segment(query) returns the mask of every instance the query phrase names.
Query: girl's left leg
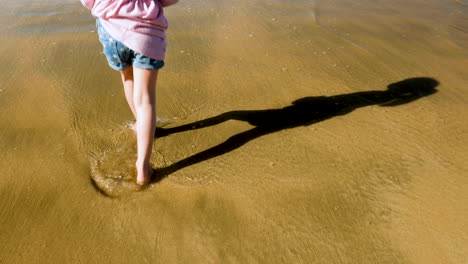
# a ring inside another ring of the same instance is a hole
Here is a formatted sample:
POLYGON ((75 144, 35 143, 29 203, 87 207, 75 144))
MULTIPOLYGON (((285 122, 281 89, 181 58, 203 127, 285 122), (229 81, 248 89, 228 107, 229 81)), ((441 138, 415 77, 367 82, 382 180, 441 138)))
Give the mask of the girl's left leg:
MULTIPOLYGON (((129 106, 136 121, 136 119, 137 115, 135 107, 133 98, 134 90, 134 86, 133 67, 131 66, 125 69, 121 71, 120 70, 122 82, 124 89, 126 99, 129 106)), ((134 129, 133 126, 132 129, 134 129)))

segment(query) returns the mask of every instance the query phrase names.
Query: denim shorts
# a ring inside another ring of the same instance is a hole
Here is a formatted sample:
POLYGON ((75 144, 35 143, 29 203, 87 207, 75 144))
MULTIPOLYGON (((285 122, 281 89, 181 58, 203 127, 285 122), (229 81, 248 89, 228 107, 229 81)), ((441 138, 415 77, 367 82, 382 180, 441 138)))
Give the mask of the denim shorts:
POLYGON ((138 68, 147 69, 151 69, 158 70, 164 66, 164 60, 156 60, 143 55, 143 54, 136 52, 129 48, 119 41, 116 40, 109 35, 102 26, 98 18, 96 21, 96 25, 99 37, 99 40, 103 46, 103 52, 107 59, 109 66, 115 70, 121 71, 131 66, 138 68))

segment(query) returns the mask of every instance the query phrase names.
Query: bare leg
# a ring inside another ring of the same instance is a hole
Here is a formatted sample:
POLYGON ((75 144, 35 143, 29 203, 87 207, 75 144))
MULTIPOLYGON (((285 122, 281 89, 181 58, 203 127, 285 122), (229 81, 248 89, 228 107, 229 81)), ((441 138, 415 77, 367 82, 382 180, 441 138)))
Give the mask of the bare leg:
POLYGON ((120 72, 121 74, 122 83, 124 88, 125 96, 129 106, 134 116, 134 117, 136 121, 136 112, 133 98, 134 88, 134 86, 133 67, 129 67, 120 72))
POLYGON ((133 71, 134 80, 133 101, 136 117, 137 144, 138 154, 136 165, 137 173, 137 184, 142 185, 148 183, 151 179, 151 171, 150 160, 154 138, 156 122, 156 112, 155 102, 156 100, 156 83, 158 72, 157 70, 153 70, 134 68, 133 71))

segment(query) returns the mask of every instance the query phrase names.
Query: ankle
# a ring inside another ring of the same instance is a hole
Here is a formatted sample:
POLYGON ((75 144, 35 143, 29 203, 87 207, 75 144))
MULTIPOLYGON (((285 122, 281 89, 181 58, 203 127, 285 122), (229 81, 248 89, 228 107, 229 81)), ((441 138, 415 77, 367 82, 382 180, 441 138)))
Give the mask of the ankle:
POLYGON ((144 161, 146 160, 141 161, 137 160, 137 162, 135 164, 136 168, 139 169, 146 169, 150 167, 150 162, 148 161, 144 161))

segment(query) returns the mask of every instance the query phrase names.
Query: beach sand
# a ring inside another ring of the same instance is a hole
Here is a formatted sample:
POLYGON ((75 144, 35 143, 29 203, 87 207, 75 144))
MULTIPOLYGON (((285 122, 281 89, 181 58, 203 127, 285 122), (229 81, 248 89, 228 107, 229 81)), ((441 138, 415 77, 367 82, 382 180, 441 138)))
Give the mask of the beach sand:
POLYGON ((128 126, 132 120, 117 73, 108 67, 96 35, 93 18, 78 1, 2 1, 0 13, 0 81, 0 263, 442 263, 468 263, 468 92, 468 6, 466 1, 415 0, 411 1, 330 0, 326 1, 272 0, 243 1, 223 0, 184 1, 166 10, 170 25, 166 66, 160 73, 157 90, 157 114, 160 119, 152 160, 156 178, 150 186, 140 190, 134 183, 135 138, 128 126))

